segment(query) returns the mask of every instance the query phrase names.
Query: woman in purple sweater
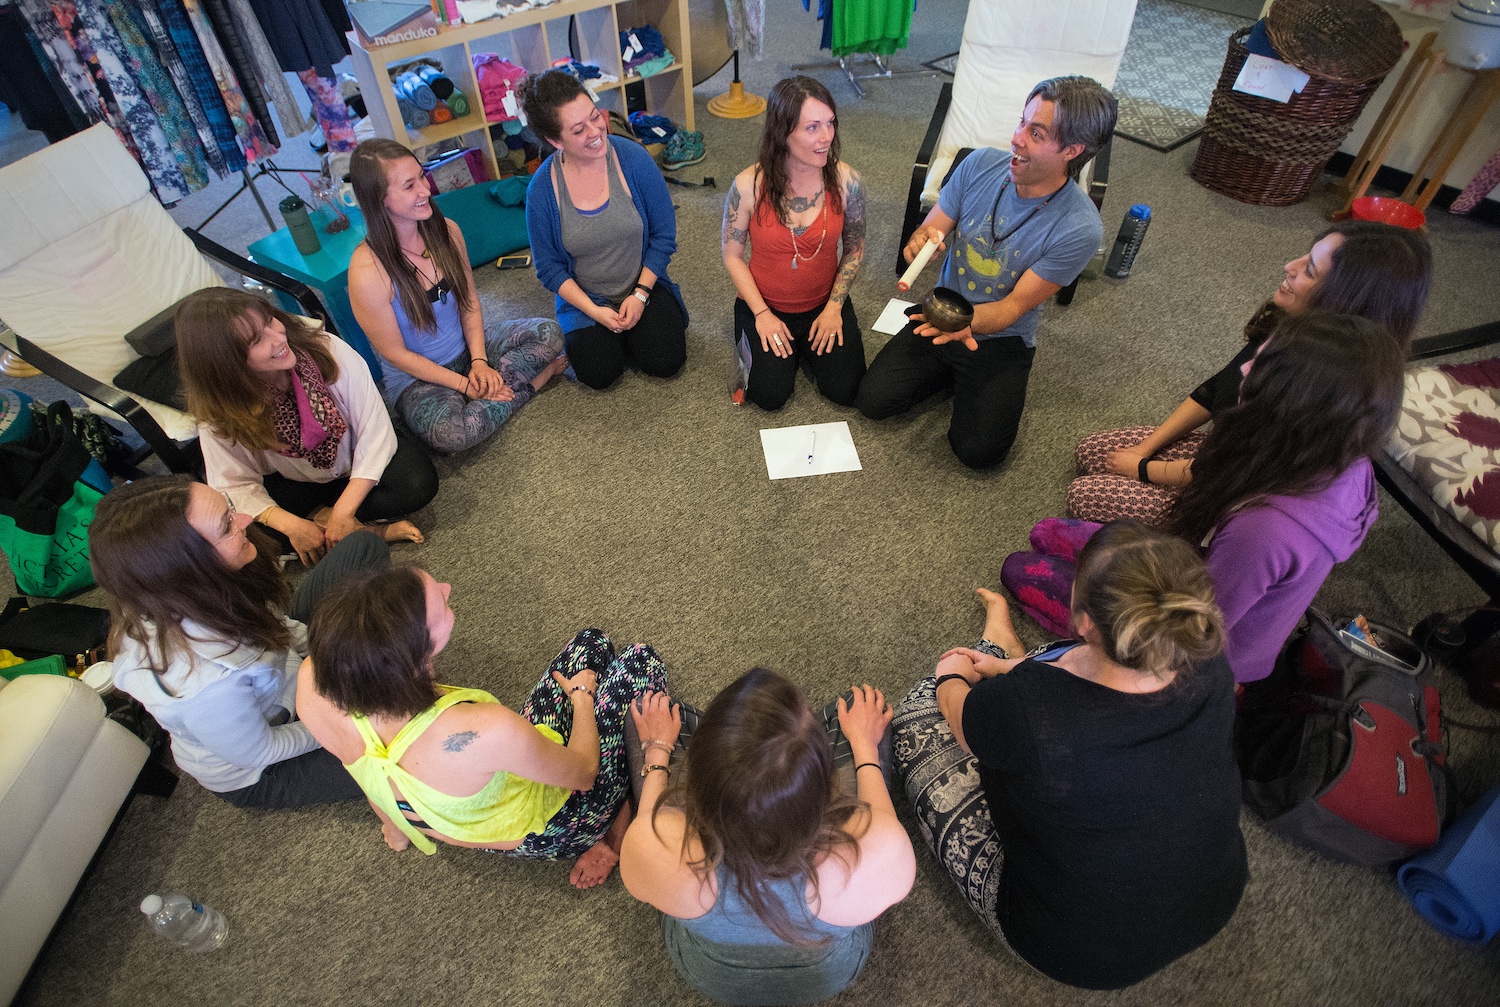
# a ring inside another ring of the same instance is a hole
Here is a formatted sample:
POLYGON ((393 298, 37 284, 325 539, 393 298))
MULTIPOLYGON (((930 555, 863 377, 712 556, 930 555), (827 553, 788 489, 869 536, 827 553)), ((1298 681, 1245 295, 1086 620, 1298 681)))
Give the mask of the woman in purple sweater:
MULTIPOLYGON (((1238 683, 1269 676, 1278 652, 1335 564, 1352 556, 1379 515, 1370 455, 1386 443, 1402 402, 1404 353, 1380 325, 1355 316, 1308 313, 1285 318, 1254 358, 1240 392, 1240 404, 1219 415, 1193 462, 1193 477, 1167 515, 1168 529, 1202 548, 1227 628, 1226 655, 1238 683)), ((1011 554, 1000 577, 1030 616, 1045 628, 1068 636, 1068 604, 1077 553, 1099 524, 1050 518, 1032 529, 1033 552, 1011 554)))

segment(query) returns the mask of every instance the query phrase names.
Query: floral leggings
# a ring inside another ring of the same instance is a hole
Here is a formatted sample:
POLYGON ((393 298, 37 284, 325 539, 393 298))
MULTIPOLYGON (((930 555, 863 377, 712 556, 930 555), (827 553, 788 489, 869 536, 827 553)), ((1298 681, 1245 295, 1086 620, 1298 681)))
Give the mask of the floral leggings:
POLYGON ((665 664, 650 646, 636 643, 616 656, 613 644, 602 631, 590 628, 581 630, 550 665, 519 712, 529 722, 550 726, 567 741, 572 727, 572 705, 551 673, 558 670, 567 678, 588 667, 599 676, 595 712, 600 744, 599 772, 592 789, 574 792, 560 810, 550 818, 542 832, 529 835, 510 855, 531 859, 563 859, 577 857, 596 844, 609 829, 625 800, 630 788, 625 746, 625 728, 630 704, 637 697, 649 691, 666 691, 665 664))
MULTIPOLYGON (((470 399, 460 391, 416 379, 396 399, 396 409, 412 432, 431 448, 449 454, 472 447, 490 436, 536 394, 530 382, 562 351, 563 331, 553 319, 529 318, 504 322, 491 328, 486 337, 486 357, 515 395, 508 401, 470 399)), ((454 360, 443 365, 456 373, 467 375, 472 358, 467 348, 454 360)))
MULTIPOLYGON (((1138 520, 1154 527, 1161 527, 1167 512, 1179 494, 1175 488, 1143 483, 1134 478, 1113 474, 1106 466, 1106 457, 1112 451, 1133 448, 1150 434, 1154 428, 1141 426, 1106 431, 1089 436, 1078 444, 1075 455, 1079 477, 1073 480, 1067 491, 1067 513, 1075 518, 1101 523, 1130 518, 1138 520)), ((1153 456, 1156 461, 1180 461, 1193 458, 1203 443, 1204 434, 1193 431, 1153 456)))

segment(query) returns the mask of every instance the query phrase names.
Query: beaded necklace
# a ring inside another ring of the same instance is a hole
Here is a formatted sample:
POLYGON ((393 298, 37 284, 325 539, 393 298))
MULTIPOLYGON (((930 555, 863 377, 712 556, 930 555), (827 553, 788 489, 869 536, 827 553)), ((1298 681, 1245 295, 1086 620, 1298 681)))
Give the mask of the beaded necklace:
POLYGON ((820 216, 822 223, 822 229, 817 247, 811 255, 801 256, 797 243, 797 235, 790 225, 786 225, 790 234, 793 248, 793 259, 791 267, 794 271, 798 269, 799 259, 815 259, 820 252, 826 238, 827 230, 827 202, 825 198, 820 216))

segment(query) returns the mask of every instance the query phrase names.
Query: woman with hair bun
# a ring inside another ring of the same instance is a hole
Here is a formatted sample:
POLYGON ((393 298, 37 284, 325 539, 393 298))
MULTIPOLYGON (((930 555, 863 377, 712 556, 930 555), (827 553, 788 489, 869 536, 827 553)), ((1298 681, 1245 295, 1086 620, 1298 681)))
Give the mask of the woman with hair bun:
POLYGON ((1223 622, 1205 566, 1189 544, 1131 521, 1105 526, 1083 548, 1072 598, 1074 640, 1025 656, 1001 595, 980 589, 987 613, 983 637, 975 647, 951 649, 905 699, 895 719, 895 762, 928 840, 970 904, 1000 940, 1035 969, 1063 983, 1089 989, 1119 989, 1140 981, 1213 938, 1233 916, 1248 878, 1246 851, 1239 827, 1240 779, 1231 749, 1235 685, 1223 656, 1223 622))
POLYGON ((892 716, 879 690, 857 686, 819 716, 798 686, 772 671, 756 667, 723 690, 697 720, 680 764, 670 758, 684 724, 682 714, 662 695, 646 695, 631 711, 644 759, 638 816, 627 832, 621 854, 621 878, 633 896, 659 909, 669 957, 685 980, 708 998, 734 1005, 805 1004, 827 999, 854 982, 871 952, 874 919, 909 893, 916 872, 911 842, 894 812, 879 751, 892 716), (841 731, 840 759, 829 735, 841 731))
POLYGON ((526 218, 539 282, 556 296, 556 314, 563 330, 567 355, 579 380, 592 388, 606 389, 621 376, 628 362, 653 377, 671 378, 685 365, 687 313, 678 290, 666 273, 677 246, 675 209, 659 168, 639 142, 609 135, 609 118, 575 76, 559 69, 528 76, 521 84, 522 106, 530 127, 552 150, 527 187, 526 218))

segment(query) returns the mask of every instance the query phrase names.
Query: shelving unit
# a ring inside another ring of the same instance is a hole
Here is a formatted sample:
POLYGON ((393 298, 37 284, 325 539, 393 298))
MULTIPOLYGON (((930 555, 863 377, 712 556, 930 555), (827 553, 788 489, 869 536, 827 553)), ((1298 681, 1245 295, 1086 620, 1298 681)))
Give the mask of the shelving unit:
POLYGON ((419 147, 459 137, 483 152, 491 179, 499 177, 495 144, 505 145, 491 134, 499 126, 486 118, 471 59, 475 53, 494 53, 535 73, 549 68, 552 60, 572 55, 569 37, 571 24, 576 35, 578 60, 598 64, 603 71, 621 79, 593 88, 599 107, 625 113, 625 85, 643 82, 648 113, 664 115, 688 130, 695 128, 690 76, 691 56, 687 0, 560 0, 549 5, 469 25, 439 27, 438 36, 365 49, 356 31, 348 34, 357 79, 377 134, 419 147), (388 69, 421 58, 434 59, 470 102, 470 114, 416 131, 403 124, 388 69), (619 43, 619 31, 644 24, 655 25, 675 59, 671 66, 647 78, 625 75, 619 43))

